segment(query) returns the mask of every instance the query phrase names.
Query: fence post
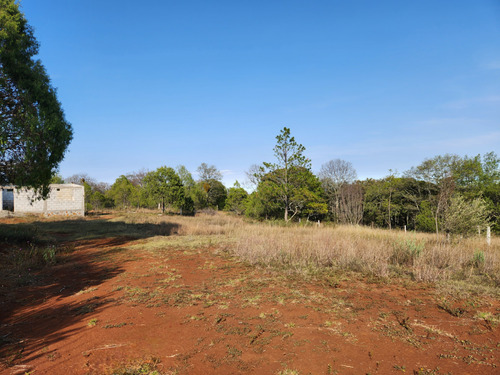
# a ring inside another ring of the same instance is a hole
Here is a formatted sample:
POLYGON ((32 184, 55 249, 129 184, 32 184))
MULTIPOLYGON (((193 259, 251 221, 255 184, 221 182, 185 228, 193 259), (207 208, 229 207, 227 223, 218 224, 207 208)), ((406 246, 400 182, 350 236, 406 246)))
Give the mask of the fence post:
POLYGON ((405 235, 407 233, 407 229, 406 225, 404 225, 404 229, 405 235))
POLYGON ((489 225, 487 228, 487 232, 486 237, 488 246, 492 245, 491 244, 491 230, 489 225))
POLYGON ((320 224, 320 220, 318 220, 317 225, 319 228, 320 224))

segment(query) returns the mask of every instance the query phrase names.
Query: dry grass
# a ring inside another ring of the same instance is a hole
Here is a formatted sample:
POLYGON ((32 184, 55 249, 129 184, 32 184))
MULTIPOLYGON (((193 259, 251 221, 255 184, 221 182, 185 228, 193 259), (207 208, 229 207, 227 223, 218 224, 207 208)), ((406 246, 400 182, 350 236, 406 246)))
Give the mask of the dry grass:
POLYGON ((403 276, 412 278, 417 281, 435 282, 443 280, 450 281, 464 281, 496 287, 500 287, 500 238, 493 236, 490 247, 484 238, 453 238, 449 241, 443 237, 437 238, 435 234, 419 233, 379 229, 357 226, 310 225, 284 224, 277 222, 247 222, 241 218, 221 213, 214 215, 201 214, 194 217, 168 216, 141 213, 143 214, 128 214, 116 220, 123 220, 127 223, 150 223, 159 224, 166 222, 179 226, 174 237, 158 237, 148 241, 150 247, 157 249, 167 246, 182 246, 191 248, 205 245, 221 247, 249 263, 258 265, 285 268, 299 272, 322 269, 346 270, 384 277, 403 276))
POLYGON ((384 277, 396 275, 411 275, 416 281, 433 281, 453 279, 468 279, 472 277, 481 276, 500 287, 500 239, 493 237, 491 246, 487 246, 486 241, 480 238, 458 239, 451 241, 438 240, 435 235, 422 233, 408 233, 363 227, 350 226, 322 227, 277 227, 259 224, 246 227, 237 233, 238 242, 234 250, 237 255, 254 264, 286 265, 298 269, 310 266, 325 267, 357 271, 384 277))
MULTIPOLYGON (((84 219, 77 221, 68 221, 67 230, 72 233, 82 229, 93 236, 135 235, 139 239, 133 247, 161 252, 170 247, 181 247, 189 249, 200 249, 204 247, 216 247, 237 256, 246 262, 262 266, 290 270, 302 273, 324 271, 351 271, 382 277, 409 277, 417 281, 435 282, 445 280, 449 285, 459 282, 496 289, 500 288, 500 238, 493 236, 489 247, 484 238, 454 238, 449 241, 433 234, 404 232, 397 230, 374 229, 366 227, 305 224, 285 224, 281 222, 248 222, 241 218, 223 213, 213 215, 201 214, 191 217, 174 215, 168 216, 150 212, 116 213, 113 219, 101 220, 84 219)), ((54 230, 46 221, 43 230, 54 230)), ((44 235, 40 225, 36 229, 38 235, 44 235)), ((19 237, 26 237, 24 232, 19 232, 19 237)), ((61 230, 59 221, 57 230, 61 230)))

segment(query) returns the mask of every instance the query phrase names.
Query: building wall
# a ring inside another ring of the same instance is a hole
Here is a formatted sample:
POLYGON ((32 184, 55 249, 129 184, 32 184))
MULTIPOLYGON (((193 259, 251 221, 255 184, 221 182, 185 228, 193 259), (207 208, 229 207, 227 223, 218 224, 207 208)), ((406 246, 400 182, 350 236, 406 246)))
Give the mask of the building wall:
POLYGON ((49 216, 52 215, 83 216, 85 211, 84 207, 84 186, 73 184, 51 184, 48 198, 44 200, 37 200, 33 191, 29 189, 16 189, 14 193, 14 213, 42 213, 49 216))

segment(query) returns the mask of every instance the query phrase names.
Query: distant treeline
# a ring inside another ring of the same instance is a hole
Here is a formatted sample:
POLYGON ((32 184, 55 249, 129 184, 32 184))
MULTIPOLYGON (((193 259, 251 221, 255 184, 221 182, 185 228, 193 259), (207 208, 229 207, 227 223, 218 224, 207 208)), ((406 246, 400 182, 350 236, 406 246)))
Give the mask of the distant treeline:
POLYGON ((107 208, 156 208, 186 214, 205 209, 224 210, 258 219, 283 219, 287 221, 328 221, 347 224, 360 224, 386 228, 406 228, 410 230, 467 235, 483 230, 490 225, 494 231, 500 232, 500 158, 493 152, 471 157, 448 154, 427 159, 400 175, 391 172, 386 178, 358 180, 356 172, 351 163, 340 159, 332 160, 324 164, 318 174, 312 173, 310 161, 303 155, 305 148, 290 135, 290 129, 284 128, 276 138, 277 143, 274 149, 276 162, 252 166, 247 174, 255 189, 249 194, 237 181, 233 187, 226 188, 221 181, 223 176, 216 167, 203 163, 197 168, 198 180, 182 165, 175 168, 161 167, 152 172, 144 170, 120 176, 111 186, 98 182, 86 175, 75 175, 63 180, 56 176, 53 182, 71 182, 84 184, 87 210, 101 210, 107 208))

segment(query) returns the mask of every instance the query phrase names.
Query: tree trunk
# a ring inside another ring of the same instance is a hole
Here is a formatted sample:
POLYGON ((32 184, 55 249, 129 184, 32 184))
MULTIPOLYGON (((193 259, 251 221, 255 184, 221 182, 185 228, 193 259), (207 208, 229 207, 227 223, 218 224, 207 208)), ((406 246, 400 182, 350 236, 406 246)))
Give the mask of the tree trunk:
POLYGON ((389 227, 390 231, 392 229, 391 222, 391 200, 392 190, 389 194, 388 210, 389 218, 389 227))

